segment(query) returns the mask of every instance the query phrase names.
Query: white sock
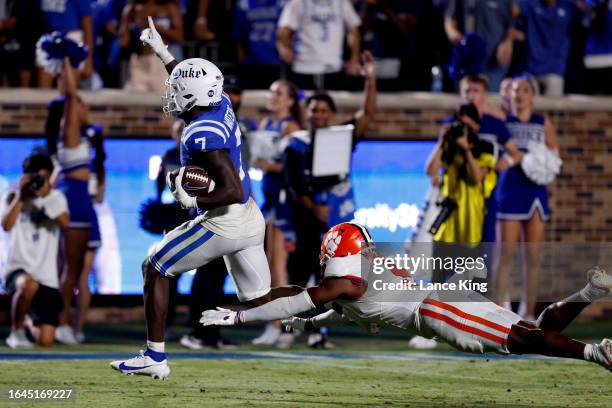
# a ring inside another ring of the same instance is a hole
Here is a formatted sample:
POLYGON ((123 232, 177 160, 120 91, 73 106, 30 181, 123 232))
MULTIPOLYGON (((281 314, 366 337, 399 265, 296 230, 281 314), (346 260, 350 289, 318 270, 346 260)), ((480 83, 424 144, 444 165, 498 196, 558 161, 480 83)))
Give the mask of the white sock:
POLYGON ((156 352, 163 353, 165 353, 165 342, 154 342, 147 340, 147 347, 152 350, 156 352))
POLYGON ((594 356, 594 345, 592 344, 588 344, 585 346, 584 353, 584 359, 587 361, 595 361, 594 356))

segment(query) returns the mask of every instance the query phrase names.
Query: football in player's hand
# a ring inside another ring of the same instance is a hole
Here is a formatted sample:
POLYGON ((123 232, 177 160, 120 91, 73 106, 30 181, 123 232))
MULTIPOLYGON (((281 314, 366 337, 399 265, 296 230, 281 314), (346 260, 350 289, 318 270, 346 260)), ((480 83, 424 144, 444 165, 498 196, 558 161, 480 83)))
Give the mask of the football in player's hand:
POLYGON ((215 183, 209 176, 205 169, 195 166, 186 166, 181 181, 184 191, 191 196, 197 196, 209 193, 214 189, 215 183))

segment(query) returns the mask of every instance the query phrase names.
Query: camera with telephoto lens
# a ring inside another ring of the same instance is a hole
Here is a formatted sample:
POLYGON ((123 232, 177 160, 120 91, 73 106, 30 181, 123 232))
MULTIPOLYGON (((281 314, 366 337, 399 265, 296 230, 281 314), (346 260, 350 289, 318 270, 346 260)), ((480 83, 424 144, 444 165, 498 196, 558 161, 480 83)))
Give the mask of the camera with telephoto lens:
POLYGON ((432 235, 436 234, 444 222, 449 218, 452 213, 457 207, 457 203, 449 197, 446 197, 441 201, 436 204, 440 207, 440 211, 433 222, 429 230, 432 235))

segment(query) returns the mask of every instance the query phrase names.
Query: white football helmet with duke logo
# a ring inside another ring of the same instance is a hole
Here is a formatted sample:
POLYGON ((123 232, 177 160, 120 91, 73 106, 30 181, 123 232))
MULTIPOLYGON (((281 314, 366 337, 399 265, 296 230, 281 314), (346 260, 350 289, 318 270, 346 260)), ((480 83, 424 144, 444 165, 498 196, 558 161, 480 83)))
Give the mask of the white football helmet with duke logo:
POLYGON ((166 82, 167 89, 166 94, 163 99, 163 107, 164 113, 176 116, 180 114, 188 111, 195 106, 206 107, 215 106, 221 103, 222 98, 224 77, 218 67, 210 61, 199 58, 191 58, 183 61, 176 65, 172 71, 169 78, 166 82))

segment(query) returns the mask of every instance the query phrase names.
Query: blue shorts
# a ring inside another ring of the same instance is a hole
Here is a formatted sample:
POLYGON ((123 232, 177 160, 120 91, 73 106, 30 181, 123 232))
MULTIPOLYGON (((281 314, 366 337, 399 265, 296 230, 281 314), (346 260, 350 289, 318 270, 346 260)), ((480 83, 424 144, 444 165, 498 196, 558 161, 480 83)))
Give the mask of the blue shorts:
POLYGON ((69 228, 94 228, 93 224, 97 224, 97 218, 88 190, 88 183, 85 181, 67 178, 59 180, 57 185, 57 189, 63 192, 67 199, 70 215, 69 228))
POLYGON ((526 221, 532 218, 536 210, 538 210, 542 219, 547 221, 550 217, 550 212, 548 200, 548 194, 546 186, 538 185, 527 178, 520 166, 514 166, 501 174, 498 184, 497 199, 498 207, 497 218, 503 220, 513 220, 526 221))

